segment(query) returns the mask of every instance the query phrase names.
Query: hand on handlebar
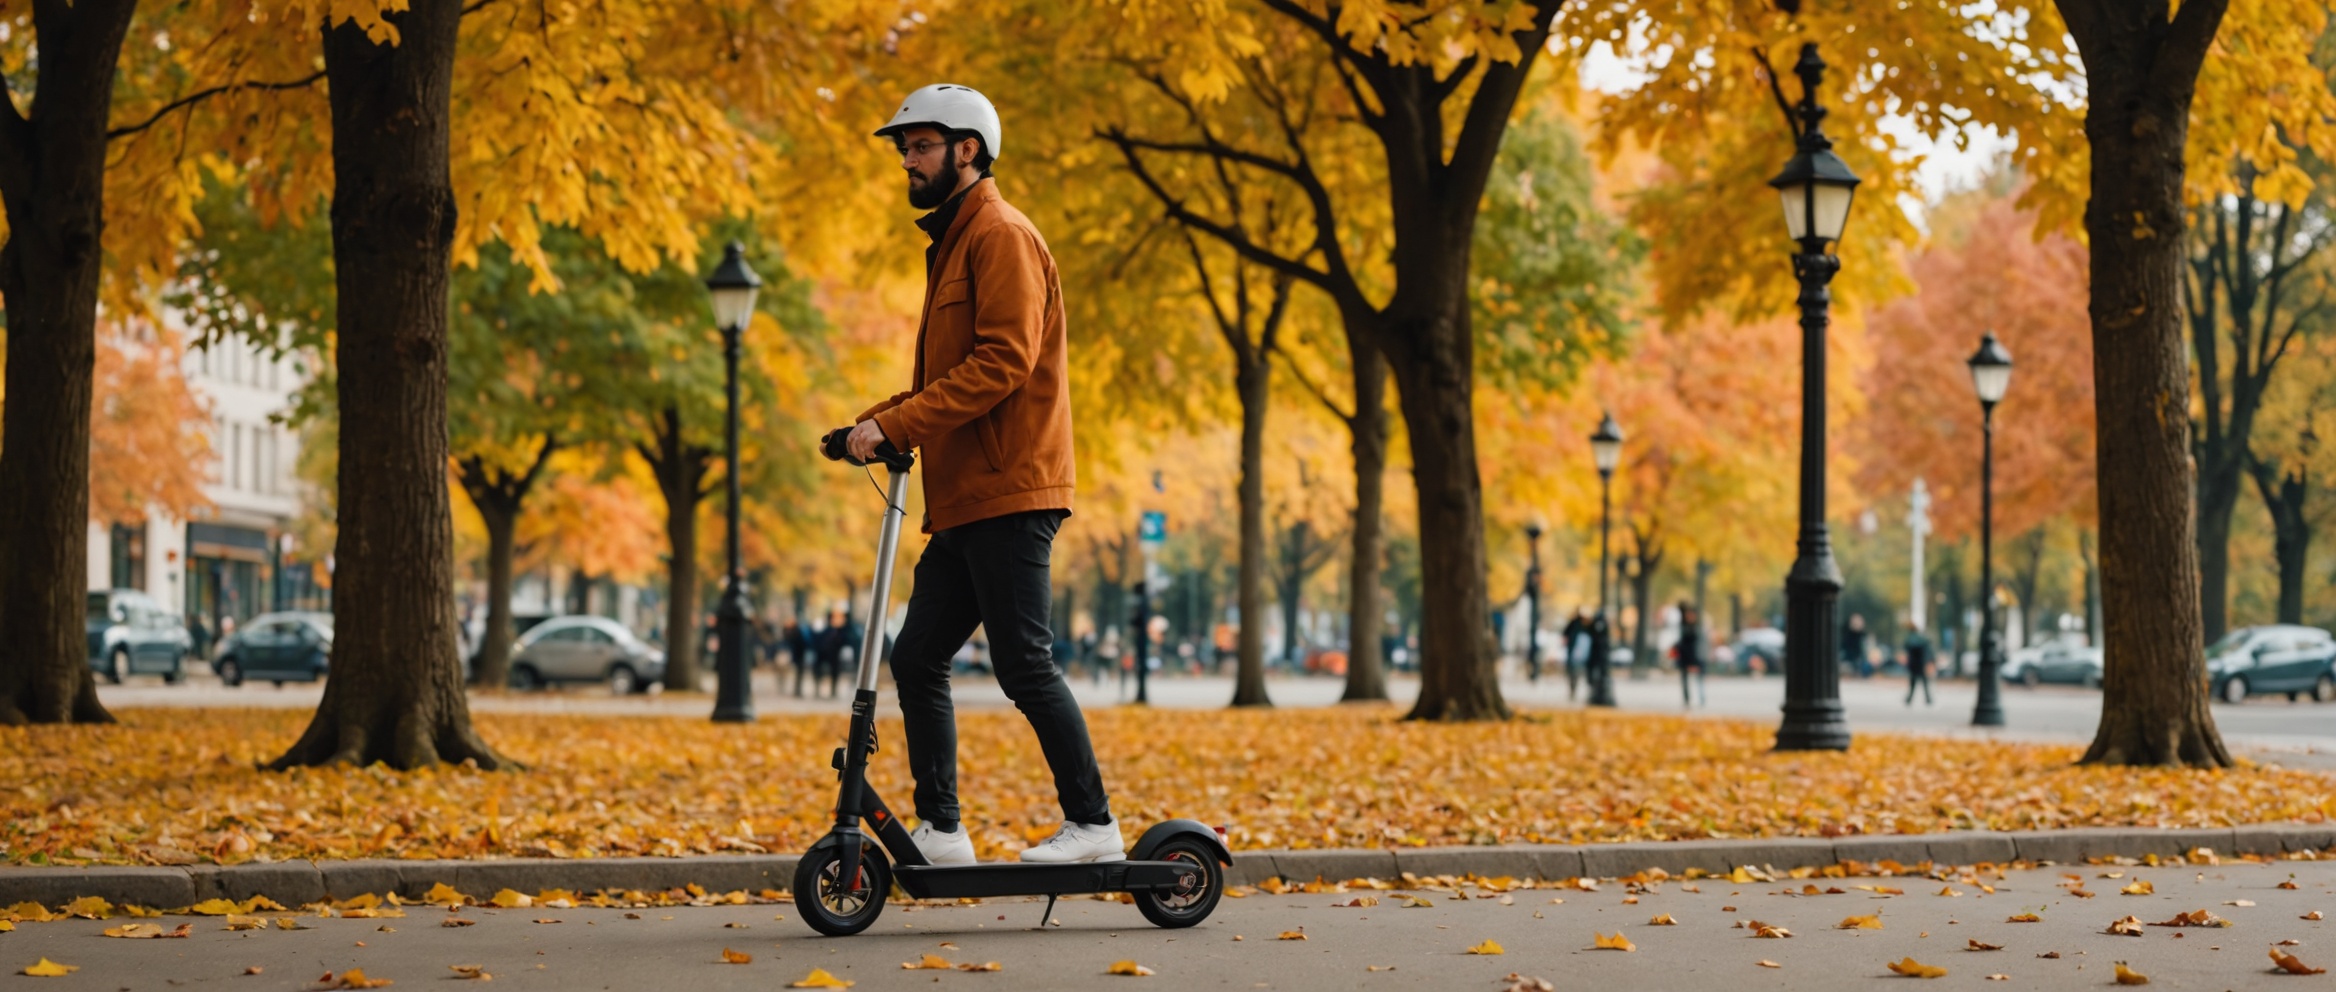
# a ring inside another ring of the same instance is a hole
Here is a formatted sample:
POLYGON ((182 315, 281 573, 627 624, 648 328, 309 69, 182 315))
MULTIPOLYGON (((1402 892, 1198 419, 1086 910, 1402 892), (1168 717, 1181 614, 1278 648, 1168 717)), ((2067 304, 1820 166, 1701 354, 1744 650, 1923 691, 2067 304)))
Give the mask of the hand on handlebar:
POLYGON ((846 437, 846 449, 854 460, 863 463, 874 459, 877 446, 888 439, 876 422, 871 419, 857 424, 846 437))

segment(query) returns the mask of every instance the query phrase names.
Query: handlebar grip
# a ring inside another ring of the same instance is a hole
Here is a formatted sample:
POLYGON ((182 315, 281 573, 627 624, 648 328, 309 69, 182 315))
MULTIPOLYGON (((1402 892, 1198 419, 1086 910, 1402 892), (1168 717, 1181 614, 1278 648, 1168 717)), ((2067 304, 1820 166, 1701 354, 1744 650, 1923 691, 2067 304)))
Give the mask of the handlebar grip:
MULTIPOLYGON (((844 461, 855 466, 864 466, 869 462, 854 458, 849 453, 846 441, 852 428, 834 429, 821 437, 821 452, 827 459, 844 461)), ((910 471, 914 463, 914 455, 899 450, 887 439, 879 443, 873 453, 872 461, 879 462, 896 471, 910 471)))

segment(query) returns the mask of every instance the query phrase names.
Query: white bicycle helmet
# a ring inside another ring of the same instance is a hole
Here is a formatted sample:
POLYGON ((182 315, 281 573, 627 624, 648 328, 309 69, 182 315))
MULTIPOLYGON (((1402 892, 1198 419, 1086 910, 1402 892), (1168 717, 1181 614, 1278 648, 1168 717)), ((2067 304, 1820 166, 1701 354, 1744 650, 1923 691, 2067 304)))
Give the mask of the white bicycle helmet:
POLYGON ((990 158, 994 160, 1001 156, 1001 127, 996 109, 986 97, 971 88, 955 84, 934 84, 920 88, 908 96, 888 124, 874 132, 875 137, 890 137, 910 127, 929 126, 946 131, 972 131, 979 135, 990 158))

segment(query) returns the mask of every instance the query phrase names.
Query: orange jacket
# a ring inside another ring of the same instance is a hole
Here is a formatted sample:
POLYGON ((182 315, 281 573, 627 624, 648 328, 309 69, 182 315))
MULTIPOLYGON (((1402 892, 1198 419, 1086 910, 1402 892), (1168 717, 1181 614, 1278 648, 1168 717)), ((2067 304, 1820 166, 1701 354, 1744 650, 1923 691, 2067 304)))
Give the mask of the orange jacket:
POLYGON ((986 179, 965 192, 956 218, 937 246, 918 335, 913 387, 870 408, 858 420, 874 419, 895 447, 924 449, 925 533, 1017 512, 1071 508, 1075 480, 1065 321, 1057 272, 1046 243, 1026 216, 1001 199, 994 182, 986 179))

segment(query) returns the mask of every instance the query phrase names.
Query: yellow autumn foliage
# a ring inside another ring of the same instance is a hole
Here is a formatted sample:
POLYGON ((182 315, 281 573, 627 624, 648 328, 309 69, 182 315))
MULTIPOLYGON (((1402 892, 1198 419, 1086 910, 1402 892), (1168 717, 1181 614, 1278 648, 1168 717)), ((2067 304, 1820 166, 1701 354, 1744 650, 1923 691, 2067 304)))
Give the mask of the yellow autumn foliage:
MULTIPOLYGON (((1175 816, 1228 825, 1231 845, 1248 849, 1609 841, 2130 825, 2184 827, 2295 820, 2323 822, 2336 813, 2336 776, 2265 766, 2220 771, 2075 767, 2076 747, 1864 735, 1850 753, 1773 754, 1771 724, 1634 714, 1548 713, 1500 723, 1449 725, 1398 722, 1391 711, 1339 709, 1247 712, 1113 709, 1091 712, 1091 731, 1116 812, 1137 827, 1175 816)), ((801 850, 829 828, 834 782, 827 758, 842 736, 844 716, 774 716, 744 727, 684 718, 479 714, 480 729, 527 769, 493 774, 460 767, 397 773, 381 767, 259 771, 303 726, 305 710, 122 710, 120 725, 0 728, 0 779, 29 784, 0 796, 0 863, 186 863, 178 859, 655 855, 801 850), (219 854, 218 839, 236 829, 251 837, 252 852, 219 854)), ((1044 837, 1061 818, 1050 776, 1020 715, 984 710, 959 716, 965 821, 983 858, 1000 858, 1044 837)), ((905 812, 909 793, 898 720, 884 719, 870 773, 874 786, 905 812)), ((219 900, 219 913, 254 911, 219 900)))

